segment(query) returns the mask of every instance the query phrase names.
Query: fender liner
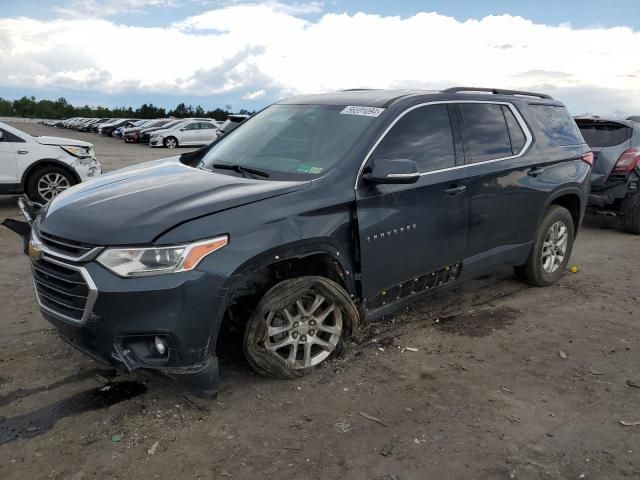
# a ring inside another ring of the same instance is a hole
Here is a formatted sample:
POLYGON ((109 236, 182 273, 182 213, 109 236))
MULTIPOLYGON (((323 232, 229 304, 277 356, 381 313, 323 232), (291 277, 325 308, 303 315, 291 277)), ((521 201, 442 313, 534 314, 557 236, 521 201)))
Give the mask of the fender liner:
POLYGON ((22 191, 25 191, 26 187, 26 183, 32 173, 41 167, 48 164, 54 164, 64 169, 70 173, 73 177, 77 183, 81 183, 81 179, 77 172, 68 164, 59 160, 55 159, 46 158, 37 161, 29 166, 25 171, 22 176, 20 183, 22 191))
POLYGON ((575 227, 575 233, 577 234, 585 213, 586 205, 586 201, 585 194, 578 185, 568 185, 560 188, 552 192, 547 199, 545 203, 545 207, 541 216, 537 221, 538 226, 540 225, 545 213, 553 202, 561 197, 569 195, 574 195, 578 197, 580 203, 579 208, 578 216, 575 227))

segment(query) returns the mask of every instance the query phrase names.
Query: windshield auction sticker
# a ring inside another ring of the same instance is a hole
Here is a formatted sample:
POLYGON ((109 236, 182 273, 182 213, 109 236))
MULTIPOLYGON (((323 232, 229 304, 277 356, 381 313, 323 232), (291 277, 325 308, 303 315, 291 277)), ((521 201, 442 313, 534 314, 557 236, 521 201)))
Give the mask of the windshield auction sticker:
POLYGON ((341 114, 352 115, 366 116, 373 117, 377 117, 384 112, 384 108, 373 107, 359 106, 347 106, 340 112, 341 114))

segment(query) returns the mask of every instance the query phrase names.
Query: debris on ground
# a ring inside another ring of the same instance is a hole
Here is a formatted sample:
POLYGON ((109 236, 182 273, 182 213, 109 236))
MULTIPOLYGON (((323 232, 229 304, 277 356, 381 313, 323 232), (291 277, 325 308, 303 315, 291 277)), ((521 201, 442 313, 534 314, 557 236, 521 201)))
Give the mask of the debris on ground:
POLYGON ((121 434, 113 434, 111 438, 112 442, 117 443, 121 441, 123 437, 123 435, 121 434))
POLYGON ((559 350, 558 353, 560 357, 560 358, 565 359, 569 358, 568 357, 566 353, 562 350, 559 350))
POLYGON ((576 266, 571 266, 569 269, 570 272, 573 273, 577 273, 579 272, 579 268, 576 266))
POLYGON ((388 443, 384 445, 380 452, 381 454, 382 455, 386 457, 392 455, 393 451, 393 444, 389 443, 388 443))
POLYGON ((629 387, 636 388, 640 388, 640 384, 632 380, 627 380, 626 383, 629 387))
POLYGON ((224 469, 223 468, 220 472, 220 476, 227 477, 232 477, 231 473, 224 469))
POLYGON ((351 429, 351 425, 349 421, 345 419, 335 423, 334 425, 337 431, 341 433, 345 433, 349 431, 351 429))
POLYGON ((619 420, 619 423, 623 426, 640 426, 640 421, 631 421, 619 420))
POLYGON ((372 415, 366 413, 362 411, 359 411, 358 413, 365 418, 372 421, 380 424, 386 427, 388 425, 380 419, 372 415))
POLYGON ((154 455, 159 445, 159 443, 157 440, 148 450, 148 454, 150 455, 154 455))

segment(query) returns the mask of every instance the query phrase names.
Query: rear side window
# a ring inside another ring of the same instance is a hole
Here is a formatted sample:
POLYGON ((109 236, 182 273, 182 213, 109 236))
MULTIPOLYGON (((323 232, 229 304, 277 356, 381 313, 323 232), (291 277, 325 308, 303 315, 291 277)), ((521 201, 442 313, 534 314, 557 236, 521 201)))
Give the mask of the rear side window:
POLYGON ((619 145, 629 140, 632 134, 632 129, 625 125, 614 122, 603 122, 577 121, 579 129, 587 144, 591 147, 607 147, 619 145))
POLYGON ((531 104, 530 106, 541 125, 543 131, 552 146, 561 146, 578 145, 584 143, 582 136, 579 131, 574 120, 569 114, 565 107, 552 105, 541 105, 531 104))
POLYGON ((507 125, 512 147, 512 155, 518 155, 526 143, 526 137, 520 125, 517 121, 513 113, 509 107, 502 105, 502 109, 507 125))
POLYGON ((372 158, 401 159, 410 159, 416 162, 421 172, 433 171, 451 167, 455 165, 455 154, 453 137, 447 105, 440 104, 421 107, 413 110, 402 117, 393 127, 383 139, 374 152, 372 158))
POLYGON ((465 149, 466 163, 475 163, 500 158, 512 156, 512 148, 506 121, 500 104, 469 103, 460 105, 466 132, 466 140, 465 149))

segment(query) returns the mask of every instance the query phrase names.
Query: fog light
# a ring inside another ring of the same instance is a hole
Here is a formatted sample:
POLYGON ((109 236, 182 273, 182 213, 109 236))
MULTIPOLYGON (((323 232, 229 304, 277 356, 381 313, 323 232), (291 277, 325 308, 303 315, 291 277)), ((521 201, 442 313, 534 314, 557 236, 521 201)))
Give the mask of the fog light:
POLYGON ((156 350, 159 355, 164 356, 166 352, 167 348, 166 344, 164 339, 158 336, 157 335, 154 339, 154 343, 155 347, 156 350))

